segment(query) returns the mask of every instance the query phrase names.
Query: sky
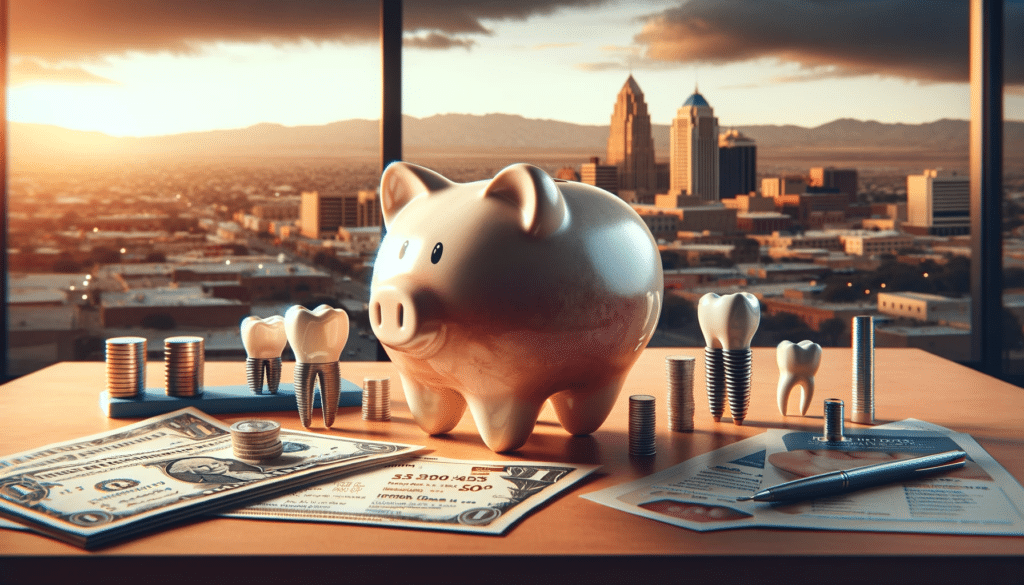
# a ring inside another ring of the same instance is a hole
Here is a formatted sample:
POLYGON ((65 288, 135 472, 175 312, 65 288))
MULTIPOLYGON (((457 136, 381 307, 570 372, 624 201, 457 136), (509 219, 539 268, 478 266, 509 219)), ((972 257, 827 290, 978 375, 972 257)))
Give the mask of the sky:
MULTIPOLYGON (((649 0, 642 2, 607 0, 404 0, 403 113, 421 118, 448 113, 476 114, 503 113, 584 124, 608 124, 618 91, 631 73, 643 90, 653 124, 668 124, 695 87, 706 97, 723 127, 763 124, 790 124, 813 127, 841 118, 910 123, 969 118, 967 0, 649 0)), ((323 124, 353 118, 378 119, 381 107, 378 3, 365 0, 9 0, 9 64, 8 119, 125 136, 142 136, 245 127, 267 122, 290 126, 323 124)), ((1024 0, 1006 0, 1005 119, 1024 120, 1024 0)))

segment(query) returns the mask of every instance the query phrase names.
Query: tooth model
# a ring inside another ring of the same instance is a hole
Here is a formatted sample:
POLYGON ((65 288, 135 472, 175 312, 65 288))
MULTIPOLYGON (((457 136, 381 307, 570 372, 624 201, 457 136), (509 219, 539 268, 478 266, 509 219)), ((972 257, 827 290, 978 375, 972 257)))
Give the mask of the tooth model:
POLYGON ((745 292, 721 296, 711 292, 705 295, 698 302, 698 319, 706 341, 705 358, 706 380, 710 411, 716 422, 720 421, 724 409, 723 398, 728 400, 734 424, 742 425, 749 405, 752 355, 749 344, 760 322, 760 303, 754 295, 745 292))
POLYGON ((349 330, 348 314, 343 309, 335 309, 327 305, 321 305, 312 311, 297 305, 288 309, 284 317, 284 323, 287 339, 292 348, 296 358, 294 381, 297 407, 302 425, 308 428, 311 424, 314 390, 318 378, 319 380, 324 427, 332 427, 337 412, 340 390, 340 369, 338 361, 347 341, 349 330))
POLYGON ((268 390, 272 394, 277 394, 281 376, 281 355, 287 342, 283 316, 273 316, 263 319, 254 316, 250 316, 242 320, 240 327, 242 342, 247 354, 246 370, 249 389, 256 394, 262 394, 265 376, 268 390))
POLYGON ((777 392, 777 398, 779 410, 784 417, 787 413, 787 405, 791 391, 797 384, 802 387, 800 406, 800 414, 805 416, 812 399, 814 390, 814 377, 819 367, 822 353, 820 345, 809 340, 805 340, 798 343, 793 343, 789 341, 782 341, 777 347, 777 362, 780 374, 777 392))

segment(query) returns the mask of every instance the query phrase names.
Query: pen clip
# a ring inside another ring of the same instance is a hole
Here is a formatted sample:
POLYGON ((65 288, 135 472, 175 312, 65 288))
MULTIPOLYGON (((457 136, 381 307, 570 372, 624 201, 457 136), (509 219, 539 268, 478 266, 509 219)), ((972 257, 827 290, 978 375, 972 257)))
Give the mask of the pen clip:
POLYGON ((923 476, 928 475, 946 472, 963 467, 966 463, 966 459, 961 459, 959 460, 939 465, 938 465, 917 469, 912 473, 916 476, 919 475, 923 476))

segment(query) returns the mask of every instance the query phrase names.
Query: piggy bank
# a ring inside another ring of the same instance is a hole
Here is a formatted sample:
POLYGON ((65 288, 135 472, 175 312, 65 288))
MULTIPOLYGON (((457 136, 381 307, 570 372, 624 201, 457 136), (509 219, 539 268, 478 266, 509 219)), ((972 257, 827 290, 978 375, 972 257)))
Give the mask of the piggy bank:
POLYGON ((552 180, 542 169, 526 164, 510 165, 488 181, 458 184, 426 168, 398 161, 387 167, 381 179, 381 205, 387 233, 380 245, 373 272, 369 308, 370 326, 399 372, 409 408, 418 425, 429 434, 447 433, 459 423, 467 404, 484 443, 496 453, 518 449, 529 439, 545 401, 550 399, 561 426, 574 436, 597 431, 612 409, 627 374, 654 332, 662 305, 663 277, 657 245, 640 217, 622 200, 599 188, 579 183, 552 180))

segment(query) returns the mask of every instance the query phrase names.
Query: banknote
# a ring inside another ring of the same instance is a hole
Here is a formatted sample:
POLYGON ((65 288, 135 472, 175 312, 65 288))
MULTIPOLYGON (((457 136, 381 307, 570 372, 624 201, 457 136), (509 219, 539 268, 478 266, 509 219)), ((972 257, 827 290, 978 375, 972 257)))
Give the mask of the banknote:
POLYGON ((468 461, 421 455, 409 458, 222 513, 232 517, 360 524, 485 534, 503 534, 531 511, 596 470, 600 466, 541 462, 505 461, 468 461))
POLYGON ((413 454, 420 446, 337 437, 283 429, 279 432, 283 447, 282 455, 268 462, 257 463, 234 458, 229 427, 196 409, 186 408, 101 434, 44 447, 0 458, 0 516, 77 546, 92 548, 174 521, 304 486, 413 454))

